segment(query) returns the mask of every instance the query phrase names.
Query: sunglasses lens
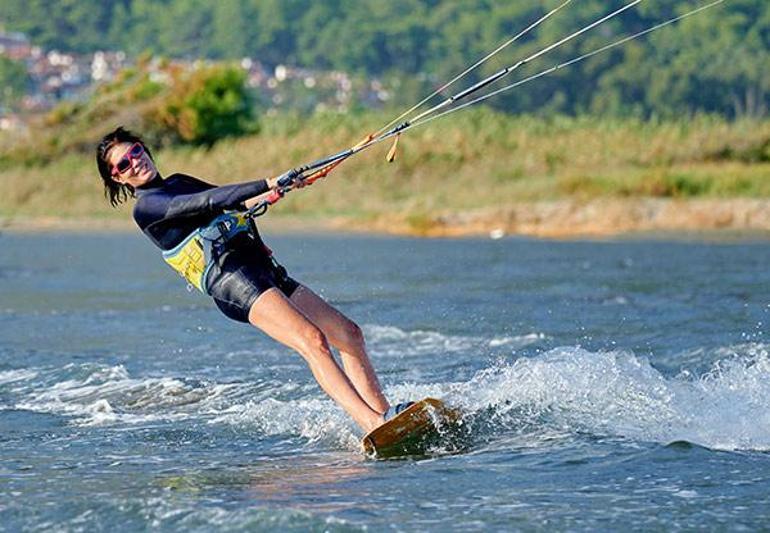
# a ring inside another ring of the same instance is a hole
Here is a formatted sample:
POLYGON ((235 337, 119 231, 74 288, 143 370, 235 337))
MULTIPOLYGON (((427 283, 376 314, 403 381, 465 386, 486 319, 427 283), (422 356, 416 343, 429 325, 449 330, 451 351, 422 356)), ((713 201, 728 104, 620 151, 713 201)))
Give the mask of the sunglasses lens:
POLYGON ((135 143, 121 159, 117 163, 114 168, 117 172, 122 173, 126 172, 131 166, 131 160, 137 159, 144 154, 144 148, 140 143, 135 143))

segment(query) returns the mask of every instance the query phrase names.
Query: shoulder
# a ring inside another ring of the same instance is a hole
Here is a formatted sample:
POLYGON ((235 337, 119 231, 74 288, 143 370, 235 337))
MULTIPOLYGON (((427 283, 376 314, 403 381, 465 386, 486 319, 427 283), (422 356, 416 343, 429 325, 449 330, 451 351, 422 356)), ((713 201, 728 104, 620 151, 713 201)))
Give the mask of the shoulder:
POLYGON ((200 179, 192 176, 180 173, 174 173, 166 178, 164 181, 169 185, 187 185, 198 186, 204 188, 213 188, 217 186, 211 184, 200 179))
POLYGON ((133 208, 133 219, 142 226, 142 220, 146 217, 147 213, 153 210, 153 206, 159 201, 159 197, 164 197, 164 191, 160 188, 158 189, 144 192, 141 194, 136 195, 136 199, 133 208))

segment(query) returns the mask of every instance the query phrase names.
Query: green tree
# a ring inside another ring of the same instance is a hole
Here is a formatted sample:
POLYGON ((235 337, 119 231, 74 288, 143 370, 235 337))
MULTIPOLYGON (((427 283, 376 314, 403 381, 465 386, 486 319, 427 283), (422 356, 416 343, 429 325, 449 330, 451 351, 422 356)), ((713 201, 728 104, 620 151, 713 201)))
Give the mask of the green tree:
POLYGON ((258 13, 252 4, 235 0, 223 0, 213 5, 211 40, 211 52, 214 57, 229 59, 241 58, 250 54, 253 42, 256 38, 258 25, 258 13))
MULTIPOLYGON (((270 66, 286 64, 319 69, 338 69, 361 75, 403 79, 402 87, 435 86, 460 72, 561 1, 551 0, 538 4, 497 0, 390 0, 223 0, 216 2, 197 0, 3 0, 0 4, 0 19, 7 30, 25 31, 36 45, 83 52, 99 49, 122 49, 136 56, 144 52, 174 57, 234 59, 249 55, 270 66)), ((770 74, 764 66, 770 64, 770 2, 754 0, 731 0, 648 37, 576 65, 490 101, 493 106, 513 112, 557 112, 578 114, 587 111, 615 114, 663 115, 706 111, 731 116, 763 116, 770 106, 770 74)), ((665 1, 653 0, 643 3, 533 62, 507 79, 517 79, 606 44, 704 4, 696 0, 665 1)), ((574 2, 464 81, 470 83, 553 43, 624 4, 619 0, 584 0, 574 2)))
POLYGON ((0 95, 0 105, 8 107, 12 107, 26 92, 30 79, 24 64, 9 59, 4 57, 0 57, 0 95))
POLYGON ((4 21, 8 29, 25 32, 37 44, 46 48, 82 52, 103 48, 105 44, 106 30, 109 26, 115 2, 101 2, 94 0, 3 0, 0 4, 0 20, 4 21))
POLYGON ((174 0, 165 9, 156 11, 155 17, 159 33, 158 40, 162 53, 174 57, 204 57, 212 54, 211 45, 211 39, 212 27, 210 22, 212 18, 212 12, 211 3, 205 0, 174 0))
POLYGON ((145 117, 146 126, 152 136, 168 141, 180 141, 186 143, 202 145, 211 145, 223 138, 256 131, 256 123, 252 114, 253 103, 245 85, 245 75, 241 69, 224 66, 214 66, 199 69, 190 73, 179 71, 173 73, 171 83, 167 93, 162 96, 158 103, 145 117))
POLYGON ((109 30, 117 41, 115 47, 122 49, 136 56, 145 52, 149 52, 158 54, 162 53, 159 41, 159 28, 157 20, 158 14, 164 7, 162 2, 158 0, 131 0, 123 12, 116 9, 116 13, 126 16, 116 16, 112 18, 109 30))

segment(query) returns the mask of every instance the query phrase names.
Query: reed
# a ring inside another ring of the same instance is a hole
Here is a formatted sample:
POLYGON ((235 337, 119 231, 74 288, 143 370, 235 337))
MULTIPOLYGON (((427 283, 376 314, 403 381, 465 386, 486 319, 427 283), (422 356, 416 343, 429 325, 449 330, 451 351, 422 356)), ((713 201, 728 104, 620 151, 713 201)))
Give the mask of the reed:
MULTIPOLYGON (((272 209, 275 215, 364 219, 395 213, 419 222, 441 212, 498 207, 520 202, 574 198, 622 197, 723 198, 770 198, 770 121, 729 121, 707 115, 674 121, 556 117, 512 116, 476 108, 409 132, 402 138, 396 162, 389 164, 384 161, 388 146, 378 146, 344 163, 332 176, 305 190, 293 193, 272 209)), ((320 113, 308 118, 290 114, 262 117, 260 134, 221 141, 212 147, 171 147, 156 152, 157 161, 163 173, 186 172, 222 185, 276 174, 302 163, 333 153, 358 141, 365 132, 376 129, 390 118, 378 113, 350 114, 320 113)), ((73 149, 47 163, 37 164, 28 155, 47 148, 26 140, 24 163, 7 156, 0 171, 0 214, 6 217, 23 217, 43 213, 49 216, 88 218, 127 218, 128 209, 113 210, 104 202, 92 155, 73 149)))

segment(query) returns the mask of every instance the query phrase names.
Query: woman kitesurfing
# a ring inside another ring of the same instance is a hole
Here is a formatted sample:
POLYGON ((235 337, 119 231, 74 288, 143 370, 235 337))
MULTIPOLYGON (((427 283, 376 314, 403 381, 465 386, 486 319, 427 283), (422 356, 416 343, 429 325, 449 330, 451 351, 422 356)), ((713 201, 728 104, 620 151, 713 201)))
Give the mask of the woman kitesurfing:
POLYGON ((158 171, 150 150, 138 136, 120 127, 104 136, 97 148, 97 166, 108 198, 114 207, 131 197, 136 197, 133 216, 138 226, 164 253, 164 258, 194 285, 213 298, 216 305, 226 316, 236 321, 248 323, 302 355, 321 387, 367 433, 405 408, 409 404, 390 405, 384 395, 367 352, 363 334, 356 324, 309 289, 289 276, 262 240, 252 218, 247 220, 234 214, 253 207, 265 194, 278 188, 278 178, 262 179, 245 183, 217 187, 185 174, 173 174, 165 178, 158 171), (342 367, 335 360, 330 345, 339 351, 342 367))
MULTIPOLYGON (((566 0, 407 111, 351 148, 291 170, 277 177, 218 187, 184 174, 173 174, 166 178, 159 173, 149 149, 140 137, 120 127, 104 136, 97 148, 97 164, 107 196, 114 207, 132 197, 136 199, 133 215, 138 226, 162 251, 164 259, 192 285, 211 297, 219 309, 231 319, 250 324, 300 354, 304 358, 322 389, 351 416, 364 432, 369 433, 409 407, 413 402, 390 405, 383 392, 368 354, 362 332, 356 324, 308 288, 290 277, 261 239, 254 220, 292 189, 306 186, 327 175, 346 159, 387 139, 395 139, 387 158, 393 161, 399 136, 406 131, 475 104, 640 37, 724 2, 716 0, 678 16, 468 101, 469 97, 540 57, 639 4, 643 0, 634 0, 577 31, 497 72, 414 116, 402 121, 430 100, 569 4, 573 0, 566 0), (339 351, 342 367, 335 360, 331 347, 339 351)), ((424 402, 420 402, 408 411, 413 411, 424 402)))

